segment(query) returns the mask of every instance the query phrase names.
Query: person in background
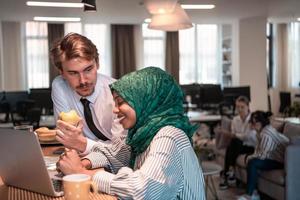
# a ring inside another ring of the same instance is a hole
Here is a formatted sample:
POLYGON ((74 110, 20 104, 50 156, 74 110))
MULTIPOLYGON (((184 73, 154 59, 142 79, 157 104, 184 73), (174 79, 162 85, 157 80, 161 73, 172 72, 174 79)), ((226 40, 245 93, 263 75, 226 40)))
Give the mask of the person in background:
POLYGON ((120 124, 115 120, 117 116, 112 113, 114 102, 109 86, 115 79, 97 73, 99 66, 99 56, 96 46, 87 38, 79 34, 74 33, 70 33, 54 44, 51 50, 51 57, 54 64, 60 72, 59 76, 55 78, 52 84, 52 98, 54 106, 54 112, 56 120, 60 112, 67 112, 73 109, 82 119, 83 132, 78 132, 75 126, 69 125, 58 119, 57 126, 59 129, 62 125, 66 128, 63 133, 58 131, 56 139, 63 144, 65 147, 75 149, 80 152, 85 154, 90 151, 93 145, 98 141, 106 143, 110 142, 112 134, 122 134, 124 130, 120 124))
POLYGON ((219 184, 220 189, 228 189, 228 183, 234 184, 235 179, 233 171, 229 172, 230 167, 234 167, 237 157, 242 154, 253 154, 255 146, 257 142, 256 138, 256 134, 255 130, 251 128, 250 123, 249 124, 251 113, 249 107, 249 100, 246 96, 241 96, 236 99, 236 108, 238 115, 233 118, 231 125, 231 136, 232 138, 230 143, 226 150, 225 157, 224 165, 224 169, 221 174, 222 178, 220 185, 219 184))
POLYGON ((114 137, 111 146, 104 146, 101 142, 93 147, 92 152, 85 157, 80 159, 76 151, 72 150, 68 151, 60 160, 58 165, 60 170, 65 174, 80 173, 91 174, 93 181, 97 183, 99 191, 114 195, 121 199, 170 199, 205 200, 205 195, 203 173, 191 144, 192 137, 197 127, 190 125, 188 118, 184 115, 183 104, 184 95, 174 78, 159 68, 152 67, 148 67, 141 70, 127 74, 117 81, 111 84, 111 88, 115 102, 114 112, 118 117, 124 129, 128 129, 128 135, 125 137, 114 137))
POLYGON ((286 147, 289 143, 289 139, 284 135, 278 132, 270 123, 270 118, 272 114, 272 113, 268 112, 258 111, 252 113, 250 121, 253 126, 257 132, 258 143, 253 154, 247 157, 247 194, 241 196, 244 197, 249 198, 257 188, 257 183, 259 171, 271 170, 276 169, 282 169, 284 166, 284 156, 286 147))

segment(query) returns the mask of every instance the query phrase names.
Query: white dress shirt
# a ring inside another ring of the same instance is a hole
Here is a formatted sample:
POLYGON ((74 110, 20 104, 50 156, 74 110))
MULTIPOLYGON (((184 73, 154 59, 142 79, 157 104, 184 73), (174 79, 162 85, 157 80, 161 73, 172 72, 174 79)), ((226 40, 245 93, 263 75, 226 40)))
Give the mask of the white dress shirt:
POLYGON ((256 131, 255 130, 251 128, 249 121, 250 121, 251 114, 250 112, 244 121, 243 121, 239 115, 234 117, 232 121, 231 128, 232 133, 239 139, 243 141, 243 145, 255 147, 257 143, 256 131))
POLYGON ((79 99, 83 98, 73 90, 65 79, 61 75, 55 78, 52 83, 52 98, 54 106, 54 114, 56 121, 60 112, 67 112, 71 110, 75 110, 79 116, 83 119, 83 132, 87 139, 87 145, 86 149, 84 153, 89 152, 94 144, 98 141, 106 143, 110 143, 110 139, 112 138, 112 134, 123 134, 124 130, 122 126, 118 122, 116 119, 116 115, 112 112, 114 106, 114 102, 109 85, 111 83, 115 81, 115 80, 107 76, 97 73, 97 80, 93 94, 85 98, 90 101, 90 106, 93 118, 94 123, 98 130, 102 132, 109 140, 105 141, 99 140, 91 131, 88 127, 84 117, 84 111, 83 106, 79 99))
POLYGON ((126 136, 112 139, 112 144, 105 146, 99 143, 93 147, 92 152, 85 157, 90 160, 92 164, 92 168, 104 167, 112 172, 98 171, 92 178, 97 184, 100 191, 113 195, 117 195, 120 199, 130 199, 153 200, 159 199, 178 200, 205 200, 205 184, 202 170, 194 151, 188 138, 185 133, 181 130, 172 126, 165 126, 159 130, 146 150, 136 157, 134 170, 128 167, 130 156, 130 147, 125 144, 126 136))

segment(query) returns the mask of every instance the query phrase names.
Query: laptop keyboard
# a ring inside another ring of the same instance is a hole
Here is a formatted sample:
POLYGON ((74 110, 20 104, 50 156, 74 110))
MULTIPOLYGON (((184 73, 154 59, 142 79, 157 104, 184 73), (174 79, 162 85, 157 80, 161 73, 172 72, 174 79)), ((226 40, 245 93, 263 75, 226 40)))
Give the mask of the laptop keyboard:
POLYGON ((63 187, 62 180, 55 179, 51 179, 55 192, 62 192, 63 191, 63 187))

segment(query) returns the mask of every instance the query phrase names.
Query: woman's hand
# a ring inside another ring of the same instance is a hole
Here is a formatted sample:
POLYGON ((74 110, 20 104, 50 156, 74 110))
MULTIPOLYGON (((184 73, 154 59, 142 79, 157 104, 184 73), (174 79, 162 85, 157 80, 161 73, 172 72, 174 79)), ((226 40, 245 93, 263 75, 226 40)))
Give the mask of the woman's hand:
POLYGON ((80 152, 84 152, 86 148, 87 142, 87 140, 83 134, 83 125, 82 118, 79 122, 77 127, 69 124, 61 120, 58 120, 57 123, 56 140, 63 144, 66 147, 72 149, 74 149, 80 152))

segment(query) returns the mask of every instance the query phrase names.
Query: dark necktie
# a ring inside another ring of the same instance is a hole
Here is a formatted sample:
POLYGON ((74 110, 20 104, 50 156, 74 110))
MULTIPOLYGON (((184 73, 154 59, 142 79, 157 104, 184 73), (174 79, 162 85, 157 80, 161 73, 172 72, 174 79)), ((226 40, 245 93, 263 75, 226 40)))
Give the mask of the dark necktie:
POLYGON ((104 141, 108 140, 108 138, 99 131, 95 125, 93 121, 93 119, 90 107, 89 106, 90 102, 86 99, 85 98, 81 98, 80 100, 83 105, 84 109, 84 116, 87 124, 89 128, 94 134, 95 136, 104 141))

